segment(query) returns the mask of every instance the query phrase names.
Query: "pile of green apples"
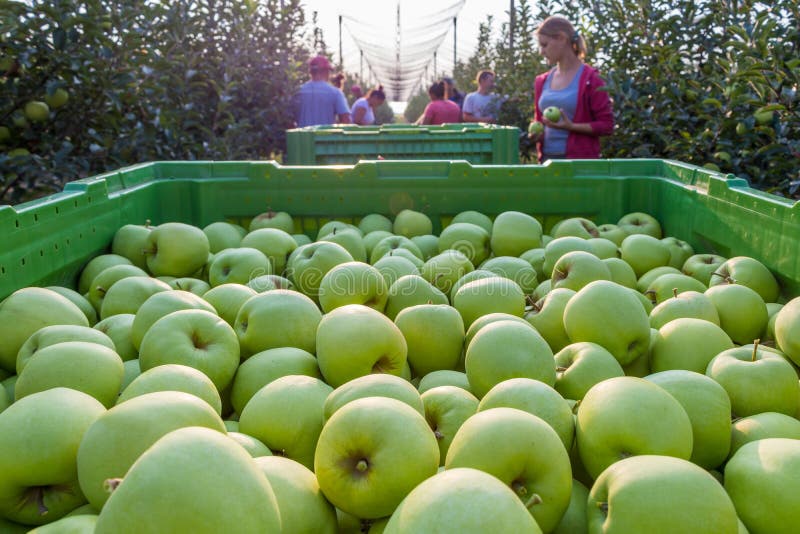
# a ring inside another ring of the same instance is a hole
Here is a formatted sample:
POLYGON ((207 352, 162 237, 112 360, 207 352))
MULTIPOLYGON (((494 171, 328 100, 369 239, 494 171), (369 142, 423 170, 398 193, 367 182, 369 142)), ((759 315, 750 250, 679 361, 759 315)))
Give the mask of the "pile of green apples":
POLYGON ((311 239, 288 213, 269 211, 253 218, 248 228, 222 221, 200 228, 179 222, 119 227, 107 253, 90 259, 73 287, 27 287, 0 301, 0 532, 68 533, 486 533, 791 533, 800 528, 800 298, 785 294, 772 272, 755 258, 697 254, 688 243, 663 235, 659 221, 645 213, 629 213, 612 225, 574 216, 545 231, 537 217, 511 210, 492 217, 468 210, 446 219, 438 236, 427 214, 405 209, 392 219, 380 214, 322 224, 311 239))

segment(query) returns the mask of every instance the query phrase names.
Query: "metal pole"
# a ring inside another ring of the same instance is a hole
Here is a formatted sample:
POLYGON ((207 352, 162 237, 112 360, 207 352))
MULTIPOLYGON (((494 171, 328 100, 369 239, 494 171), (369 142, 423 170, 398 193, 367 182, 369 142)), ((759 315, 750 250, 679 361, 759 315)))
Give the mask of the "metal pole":
POLYGON ((363 50, 360 50, 360 66, 359 77, 359 81, 363 81, 363 50))
POLYGON ((513 55, 514 47, 514 42, 515 20, 515 0, 510 0, 510 15, 509 38, 509 47, 513 55))
POLYGON ((343 18, 341 14, 338 18, 339 26, 339 57, 340 61, 339 62, 340 68, 343 67, 343 59, 342 36, 342 22, 343 18))
POLYGON ((395 79, 395 100, 399 101, 401 100, 400 89, 400 84, 399 86, 401 68, 400 61, 401 33, 400 12, 400 1, 398 0, 397 4, 396 25, 396 56, 395 79))
POLYGON ((437 51, 434 51, 433 60, 433 68, 434 76, 436 76, 438 71, 437 66, 437 51))
POLYGON ((457 62, 457 17, 453 17, 453 25, 454 35, 453 40, 454 44, 453 61, 453 69, 455 70, 457 62))

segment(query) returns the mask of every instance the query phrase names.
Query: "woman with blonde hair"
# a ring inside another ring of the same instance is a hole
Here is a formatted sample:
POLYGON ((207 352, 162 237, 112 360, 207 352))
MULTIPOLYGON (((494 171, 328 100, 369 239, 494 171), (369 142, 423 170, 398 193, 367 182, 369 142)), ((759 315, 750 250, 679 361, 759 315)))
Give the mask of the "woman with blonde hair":
POLYGON ((551 16, 544 20, 536 30, 540 51, 549 64, 554 65, 552 69, 536 77, 534 86, 535 120, 544 124, 544 132, 531 136, 537 145, 539 161, 558 158, 589 159, 600 157, 600 136, 611 135, 614 125, 612 106, 608 93, 601 89, 605 84, 596 69, 585 63, 586 45, 584 38, 567 19, 557 16, 551 16), (558 120, 551 120, 543 115, 543 109, 554 108, 560 111, 558 120))

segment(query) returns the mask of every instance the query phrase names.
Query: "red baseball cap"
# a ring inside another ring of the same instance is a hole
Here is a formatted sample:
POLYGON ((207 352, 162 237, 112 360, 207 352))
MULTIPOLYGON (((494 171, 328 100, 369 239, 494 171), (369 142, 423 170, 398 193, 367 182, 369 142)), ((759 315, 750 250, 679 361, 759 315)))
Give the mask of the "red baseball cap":
POLYGON ((319 71, 324 70, 331 70, 332 66, 326 57, 322 55, 319 55, 309 60, 308 65, 311 70, 315 70, 319 71))

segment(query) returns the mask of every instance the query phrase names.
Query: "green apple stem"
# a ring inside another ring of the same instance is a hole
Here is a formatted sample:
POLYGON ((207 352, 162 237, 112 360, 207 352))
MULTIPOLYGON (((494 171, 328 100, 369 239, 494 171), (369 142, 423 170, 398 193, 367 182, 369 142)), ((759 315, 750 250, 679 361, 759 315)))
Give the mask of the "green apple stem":
POLYGON ((106 492, 111 493, 116 490, 122 481, 122 478, 111 478, 105 480, 103 486, 106 492))
POLYGON ((654 304, 656 304, 657 300, 655 297, 656 295, 656 291, 652 290, 648 290, 644 292, 644 295, 649 298, 650 301, 654 304))
POLYGON ((151 221, 150 219, 146 219, 144 227, 149 228, 151 227, 151 221))
POLYGON ((608 513, 609 506, 607 502, 599 502, 598 501, 597 506, 603 513, 607 515, 608 513))
POLYGON ((437 440, 440 440, 444 438, 444 436, 437 428, 435 431, 434 429, 434 434, 437 440))
POLYGON ((42 516, 46 515, 50 511, 47 507, 44 502, 44 496, 45 486, 36 486, 30 488, 27 493, 26 500, 29 502, 34 502, 37 507, 39 515, 42 516))
POLYGON ((673 288, 673 297, 676 298, 678 297, 678 288, 673 288))
POLYGON ((567 371, 568 367, 562 367, 560 366, 556 368, 556 372, 559 373, 563 373, 567 371))
POLYGON ((752 351, 751 361, 754 362, 756 361, 756 358, 759 344, 761 340, 759 339, 755 339, 754 342, 753 353, 752 351))
POLYGON ((356 470, 362 473, 366 472, 369 467, 369 466, 368 462, 364 459, 362 459, 357 462, 356 466, 356 470))
POLYGON ((97 286, 97 290, 101 295, 105 295, 106 291, 103 287, 99 286, 97 286))

